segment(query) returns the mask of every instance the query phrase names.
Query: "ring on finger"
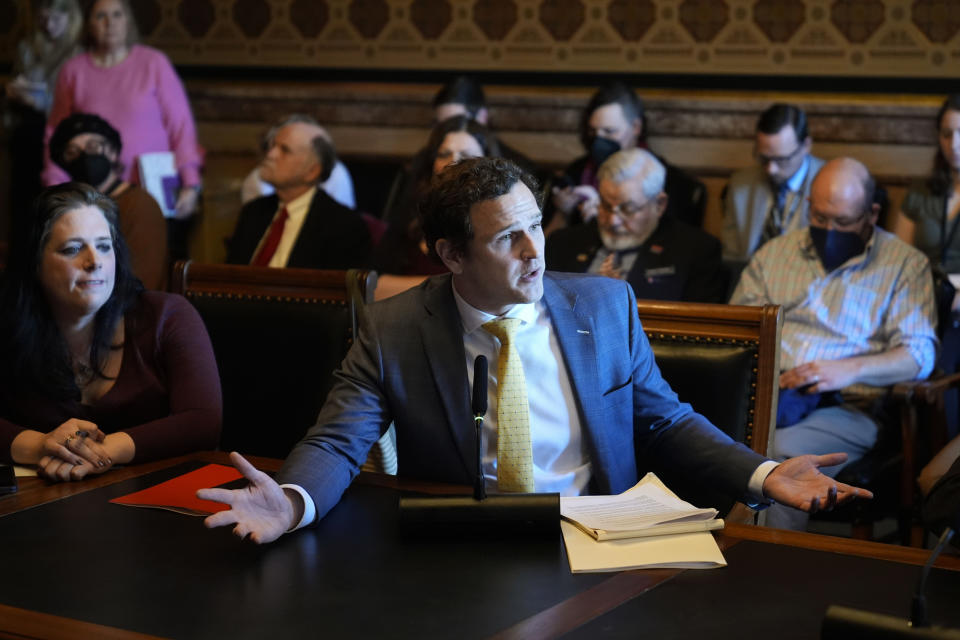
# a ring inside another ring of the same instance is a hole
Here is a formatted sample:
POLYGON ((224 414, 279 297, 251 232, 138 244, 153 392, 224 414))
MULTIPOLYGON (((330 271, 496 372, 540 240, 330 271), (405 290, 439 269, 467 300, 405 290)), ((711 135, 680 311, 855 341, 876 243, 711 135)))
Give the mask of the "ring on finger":
POLYGON ((71 434, 65 439, 64 444, 65 447, 69 447, 70 442, 75 438, 75 436, 71 434))

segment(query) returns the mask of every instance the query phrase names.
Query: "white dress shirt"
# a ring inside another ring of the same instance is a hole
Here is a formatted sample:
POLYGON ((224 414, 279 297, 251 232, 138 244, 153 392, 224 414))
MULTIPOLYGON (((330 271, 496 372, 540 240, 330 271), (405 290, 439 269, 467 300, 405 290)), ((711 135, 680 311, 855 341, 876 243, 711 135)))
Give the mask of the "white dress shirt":
POLYGON ((286 204, 280 202, 277 211, 264 232, 253 255, 255 259, 269 234, 273 224, 282 209, 286 207, 288 216, 283 231, 280 242, 270 261, 267 266, 278 268, 286 267, 292 249, 296 242, 310 207, 313 198, 316 192, 316 187, 312 187, 305 193, 286 204))
POLYGON ((500 346, 499 340, 482 328, 482 324, 500 317, 517 318, 521 320, 516 336, 516 348, 523 366, 530 412, 530 423, 535 492, 556 492, 565 495, 578 495, 584 492, 591 476, 591 467, 573 390, 546 306, 541 302, 514 305, 502 316, 495 316, 474 308, 461 297, 454 286, 453 292, 463 326, 467 374, 472 389, 474 362, 478 355, 485 355, 489 364, 488 409, 484 421, 483 437, 484 441, 483 470, 488 490, 497 491, 497 367, 500 346))

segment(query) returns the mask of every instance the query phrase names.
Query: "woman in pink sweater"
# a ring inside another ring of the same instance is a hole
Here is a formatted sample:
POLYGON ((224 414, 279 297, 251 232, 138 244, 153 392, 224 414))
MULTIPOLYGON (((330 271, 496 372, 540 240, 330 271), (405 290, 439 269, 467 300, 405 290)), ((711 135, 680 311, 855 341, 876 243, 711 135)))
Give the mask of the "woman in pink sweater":
MULTIPOLYGON (((85 42, 87 50, 64 64, 58 78, 46 131, 47 142, 59 122, 68 115, 78 112, 94 113, 108 121, 119 131, 124 143, 120 161, 123 165, 122 179, 139 184, 136 160, 142 153, 172 151, 182 186, 176 204, 176 218, 187 218, 195 212, 201 180, 202 151, 197 142, 195 126, 183 85, 166 56, 157 50, 136 43, 138 34, 128 0, 96 0, 88 6, 85 17, 85 42)), ((51 161, 47 152, 43 177, 44 183, 49 185, 66 181, 70 178, 51 161)))

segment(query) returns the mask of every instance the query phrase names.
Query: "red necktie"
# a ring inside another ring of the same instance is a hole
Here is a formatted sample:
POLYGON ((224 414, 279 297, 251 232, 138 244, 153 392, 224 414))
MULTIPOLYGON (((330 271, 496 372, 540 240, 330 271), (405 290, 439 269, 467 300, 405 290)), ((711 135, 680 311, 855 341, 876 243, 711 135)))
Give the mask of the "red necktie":
POLYGON ((286 221, 289 216, 286 207, 283 207, 275 218, 271 225, 267 236, 260 250, 255 256, 250 264, 254 266, 268 266, 282 238, 286 221))

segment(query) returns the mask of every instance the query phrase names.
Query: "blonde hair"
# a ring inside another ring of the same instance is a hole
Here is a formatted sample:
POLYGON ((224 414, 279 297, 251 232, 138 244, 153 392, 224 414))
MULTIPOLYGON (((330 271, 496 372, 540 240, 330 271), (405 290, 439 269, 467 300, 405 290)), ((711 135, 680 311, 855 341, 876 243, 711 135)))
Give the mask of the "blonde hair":
POLYGON ((32 0, 32 31, 39 32, 41 26, 37 18, 40 12, 44 10, 53 10, 67 14, 68 18, 68 23, 67 28, 61 40, 71 44, 75 44, 82 29, 83 19, 80 8, 77 0, 32 0))
MULTIPOLYGON (((32 12, 30 18, 30 36, 20 45, 25 48, 26 59, 20 62, 44 68, 43 76, 50 81, 64 62, 75 54, 78 40, 83 24, 82 15, 77 0, 33 0, 31 4, 32 12), (51 42, 43 31, 38 15, 44 10, 52 10, 66 13, 68 17, 67 27, 63 35, 57 40, 51 42)), ((16 73, 24 69, 15 69, 16 73)))

